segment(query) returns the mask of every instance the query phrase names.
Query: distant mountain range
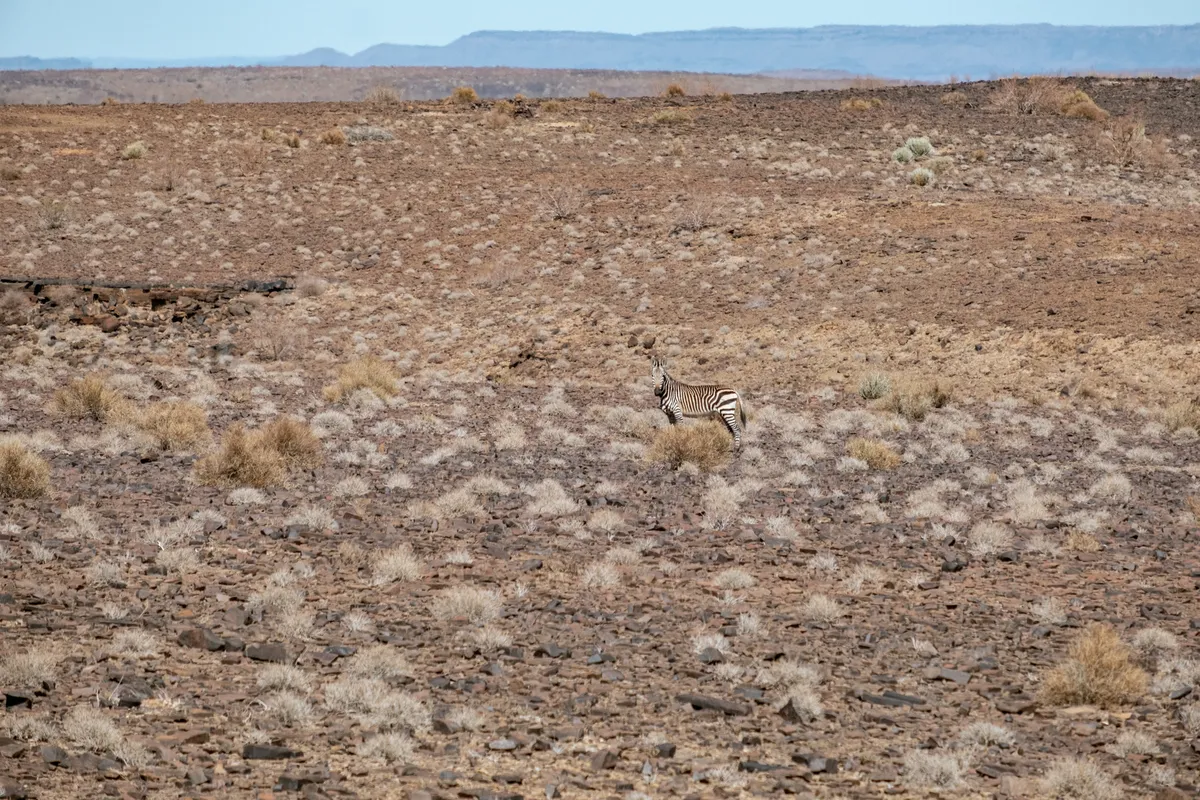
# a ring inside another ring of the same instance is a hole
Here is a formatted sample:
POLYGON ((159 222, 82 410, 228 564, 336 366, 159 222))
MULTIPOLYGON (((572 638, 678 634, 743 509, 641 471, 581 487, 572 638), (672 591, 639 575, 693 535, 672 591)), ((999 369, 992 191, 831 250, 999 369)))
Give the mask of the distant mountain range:
POLYGON ((0 58, 0 69, 142 68, 200 66, 335 66, 503 67, 685 71, 741 74, 817 70, 920 80, 943 80, 951 75, 985 78, 999 75, 1096 72, 1151 73, 1200 71, 1200 26, 1116 27, 1029 25, 939 26, 827 26, 791 29, 752 29, 726 28, 633 35, 586 32, 531 31, 527 32, 482 31, 463 36, 444 46, 379 44, 352 55, 323 47, 299 55, 279 57, 219 57, 181 60, 0 58))

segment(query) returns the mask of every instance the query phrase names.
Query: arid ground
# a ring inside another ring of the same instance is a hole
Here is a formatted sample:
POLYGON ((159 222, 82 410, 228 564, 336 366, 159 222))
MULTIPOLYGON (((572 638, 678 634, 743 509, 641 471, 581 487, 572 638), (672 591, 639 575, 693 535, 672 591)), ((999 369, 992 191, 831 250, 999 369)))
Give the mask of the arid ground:
POLYGON ((0 692, 0 797, 920 797, 1187 798, 1200 786, 1200 539, 1200 281, 1200 81, 1091 79, 781 94, 503 102, 456 101, 0 107, 0 692), (703 419, 670 429, 652 394, 649 355, 665 356, 676 379, 737 387, 751 416, 741 450, 703 419))

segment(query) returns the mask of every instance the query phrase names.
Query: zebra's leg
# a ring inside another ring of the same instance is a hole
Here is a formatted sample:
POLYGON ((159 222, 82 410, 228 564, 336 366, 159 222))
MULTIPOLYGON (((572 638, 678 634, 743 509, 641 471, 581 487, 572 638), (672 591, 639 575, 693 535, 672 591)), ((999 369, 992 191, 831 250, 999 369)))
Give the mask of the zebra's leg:
POLYGON ((733 438, 733 445, 735 448, 740 447, 741 432, 737 422, 735 410, 721 412, 720 417, 733 438))
POLYGON ((665 414, 666 415, 670 425, 674 426, 681 420, 673 409, 669 406, 663 406, 662 409, 665 414))

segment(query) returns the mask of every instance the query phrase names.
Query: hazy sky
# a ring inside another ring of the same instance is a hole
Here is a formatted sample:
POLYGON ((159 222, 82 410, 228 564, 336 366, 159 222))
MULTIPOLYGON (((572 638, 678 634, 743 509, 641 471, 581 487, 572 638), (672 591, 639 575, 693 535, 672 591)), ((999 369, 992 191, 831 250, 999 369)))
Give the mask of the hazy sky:
POLYGON ((840 2, 807 3, 796 0, 582 0, 454 0, 450 2, 327 0, 0 0, 0 56, 166 58, 287 55, 326 45, 350 54, 381 42, 404 44, 443 44, 474 30, 594 30, 625 33, 719 27, 798 27, 826 24, 958 24, 1034 22, 1111 25, 1192 24, 1200 22, 1199 0, 1011 0, 983 2, 964 0, 844 0, 840 2))

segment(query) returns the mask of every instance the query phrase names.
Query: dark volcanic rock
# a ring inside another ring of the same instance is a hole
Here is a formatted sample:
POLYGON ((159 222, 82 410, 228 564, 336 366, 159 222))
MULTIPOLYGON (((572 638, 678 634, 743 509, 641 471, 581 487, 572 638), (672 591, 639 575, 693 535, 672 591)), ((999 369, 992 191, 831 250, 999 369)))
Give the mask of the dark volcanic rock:
POLYGON ((688 704, 699 710, 716 710, 728 715, 747 715, 751 713, 750 706, 736 702, 694 694, 681 694, 676 696, 677 701, 688 704))
POLYGON ((245 744, 242 751, 242 758, 249 760, 275 760, 297 758, 301 756, 301 752, 286 746, 265 744, 245 744))
POLYGON ((268 643, 248 644, 245 649, 245 655, 252 660, 286 664, 292 663, 293 658, 282 644, 268 643))

